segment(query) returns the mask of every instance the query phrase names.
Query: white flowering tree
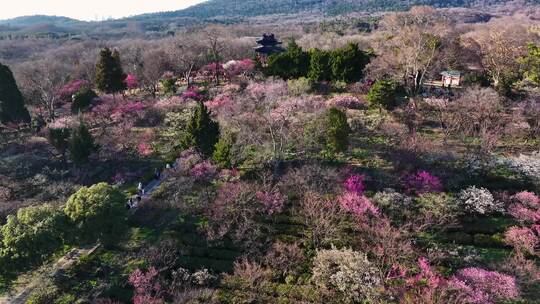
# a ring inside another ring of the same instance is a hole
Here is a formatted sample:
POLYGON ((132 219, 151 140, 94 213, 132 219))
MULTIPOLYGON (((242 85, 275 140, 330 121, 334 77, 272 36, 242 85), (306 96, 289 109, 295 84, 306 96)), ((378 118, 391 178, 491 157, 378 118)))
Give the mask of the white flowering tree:
POLYGON ((502 212, 504 209, 502 201, 496 201, 490 191, 484 188, 478 188, 475 186, 471 186, 461 191, 458 196, 458 200, 459 202, 467 213, 485 215, 497 212, 502 212))

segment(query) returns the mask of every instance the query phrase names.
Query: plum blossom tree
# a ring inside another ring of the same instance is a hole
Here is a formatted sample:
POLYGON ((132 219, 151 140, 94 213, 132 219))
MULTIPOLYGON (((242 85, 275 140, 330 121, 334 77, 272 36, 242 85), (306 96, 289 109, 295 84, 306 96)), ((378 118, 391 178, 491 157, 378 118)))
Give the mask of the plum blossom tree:
POLYGON ((354 192, 346 192, 340 196, 338 200, 340 205, 344 210, 353 214, 357 217, 361 218, 368 213, 374 216, 379 216, 379 211, 367 197, 358 194, 354 192))
POLYGON ((129 278, 129 282, 135 289, 135 294, 133 298, 133 304, 161 304, 165 302, 162 297, 164 290, 161 285, 158 281, 158 277, 159 273, 154 267, 150 267, 147 272, 137 269, 130 274, 129 278))
POLYGON ((466 212, 474 213, 479 214, 488 214, 497 212, 501 212, 504 210, 502 202, 494 199, 493 195, 487 189, 483 188, 477 188, 475 185, 461 191, 458 196, 458 199, 460 203, 464 208, 466 212))
POLYGON ((257 191, 256 197, 263 205, 267 214, 270 215, 281 213, 283 209, 285 201, 284 196, 276 189, 272 191, 257 191))
POLYGON ((417 195, 425 193, 434 192, 443 192, 443 186, 439 178, 435 176, 424 170, 421 170, 415 173, 404 175, 402 183, 406 194, 415 194, 417 195))
POLYGON ((344 182, 345 189, 349 192, 355 193, 359 195, 363 195, 365 188, 364 183, 365 177, 366 179, 365 175, 352 175, 344 182))
POLYGON ((535 249, 540 243, 540 239, 538 235, 532 229, 525 227, 517 227, 515 226, 510 228, 505 232, 505 236, 504 240, 507 245, 513 246, 517 254, 526 253, 533 254, 535 253, 535 249))
POLYGON ((126 77, 126 79, 124 81, 126 85, 127 89, 133 89, 138 88, 139 84, 139 82, 136 76, 132 74, 128 74, 126 77))
POLYGON ((498 303, 519 298, 519 290, 514 277, 494 271, 490 271, 480 268, 473 267, 459 270, 449 281, 450 287, 459 291, 463 296, 463 301, 467 303, 478 304, 489 304, 498 303))

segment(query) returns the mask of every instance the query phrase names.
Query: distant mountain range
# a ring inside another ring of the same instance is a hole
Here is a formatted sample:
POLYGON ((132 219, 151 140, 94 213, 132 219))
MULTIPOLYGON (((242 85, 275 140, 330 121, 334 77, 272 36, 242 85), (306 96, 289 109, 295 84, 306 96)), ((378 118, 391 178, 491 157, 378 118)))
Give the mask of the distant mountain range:
MULTIPOLYGON (((404 10, 415 5, 428 5, 436 7, 467 7, 477 5, 491 5, 504 3, 512 0, 209 0, 202 3, 177 11, 154 13, 146 14, 125 18, 100 22, 85 22, 65 17, 40 15, 19 17, 7 20, 0 20, 0 36, 9 36, 36 34, 49 35, 75 35, 83 33, 92 33, 99 23, 100 32, 117 33, 122 34, 129 25, 136 24, 140 32, 167 32, 186 25, 208 21, 225 20, 232 22, 245 18, 268 15, 310 13, 332 15, 340 15, 355 12, 370 12, 404 10)), ((540 3, 540 0, 527 0, 532 3, 540 3)))

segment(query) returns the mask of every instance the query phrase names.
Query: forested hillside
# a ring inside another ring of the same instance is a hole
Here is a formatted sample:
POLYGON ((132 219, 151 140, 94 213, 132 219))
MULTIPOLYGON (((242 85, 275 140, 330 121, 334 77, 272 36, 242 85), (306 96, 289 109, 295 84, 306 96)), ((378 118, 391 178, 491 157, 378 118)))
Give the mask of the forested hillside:
MULTIPOLYGON (((466 7, 476 5, 490 5, 510 2, 507 0, 486 0, 482 1, 474 0, 365 0, 277 0, 273 1, 253 0, 211 0, 180 11, 155 14, 149 14, 140 16, 135 18, 150 18, 154 16, 173 17, 189 17, 208 18, 222 16, 257 16, 273 14, 287 14, 303 12, 324 12, 332 15, 348 13, 354 11, 379 11, 404 10, 416 5, 427 5, 437 7, 466 7)), ((528 2, 538 2, 538 0, 532 0, 528 2)))

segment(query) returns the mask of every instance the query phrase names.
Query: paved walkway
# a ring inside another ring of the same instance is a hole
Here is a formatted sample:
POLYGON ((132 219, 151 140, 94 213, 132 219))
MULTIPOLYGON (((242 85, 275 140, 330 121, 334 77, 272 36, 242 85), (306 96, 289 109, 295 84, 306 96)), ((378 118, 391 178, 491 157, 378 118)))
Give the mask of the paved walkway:
POLYGON ((33 291, 42 284, 43 276, 55 276, 59 275, 69 268, 79 260, 81 256, 89 255, 96 251, 99 248, 100 244, 96 244, 94 245, 86 246, 79 248, 74 248, 64 256, 57 261, 53 266, 43 266, 43 269, 32 272, 35 276, 27 283, 17 288, 9 294, 2 297, 0 297, 0 303, 19 304, 24 304, 33 291))

